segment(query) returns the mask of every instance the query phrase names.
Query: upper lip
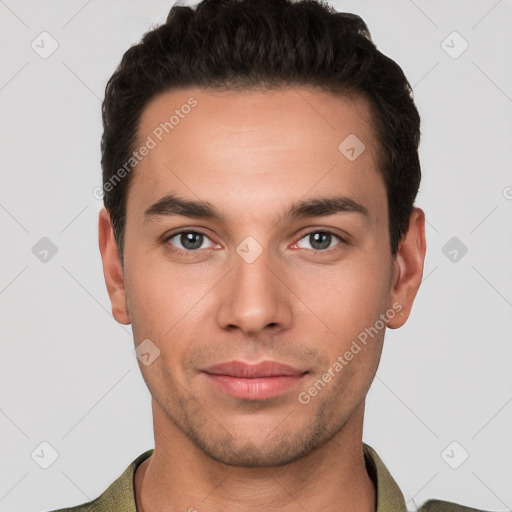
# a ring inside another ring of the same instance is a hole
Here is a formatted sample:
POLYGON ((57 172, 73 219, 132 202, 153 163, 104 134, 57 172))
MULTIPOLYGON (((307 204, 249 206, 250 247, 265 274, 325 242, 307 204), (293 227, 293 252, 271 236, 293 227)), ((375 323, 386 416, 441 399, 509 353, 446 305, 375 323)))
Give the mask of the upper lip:
POLYGON ((223 375, 242 378, 258 378, 284 376, 300 376, 306 372, 285 364, 274 361, 265 361, 255 364, 251 364, 240 361, 230 361, 212 366, 205 369, 203 371, 210 374, 223 375))

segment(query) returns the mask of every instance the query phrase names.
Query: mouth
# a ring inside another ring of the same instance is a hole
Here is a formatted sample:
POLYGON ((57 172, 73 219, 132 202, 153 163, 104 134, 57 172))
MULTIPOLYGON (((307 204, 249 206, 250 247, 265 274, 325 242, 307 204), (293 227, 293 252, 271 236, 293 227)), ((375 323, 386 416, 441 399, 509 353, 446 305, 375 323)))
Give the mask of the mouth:
POLYGON ((298 386, 308 372, 274 361, 266 361, 256 364, 250 364, 240 361, 230 361, 207 368, 202 371, 208 383, 222 392, 233 397, 252 401, 269 399, 285 393, 298 386))

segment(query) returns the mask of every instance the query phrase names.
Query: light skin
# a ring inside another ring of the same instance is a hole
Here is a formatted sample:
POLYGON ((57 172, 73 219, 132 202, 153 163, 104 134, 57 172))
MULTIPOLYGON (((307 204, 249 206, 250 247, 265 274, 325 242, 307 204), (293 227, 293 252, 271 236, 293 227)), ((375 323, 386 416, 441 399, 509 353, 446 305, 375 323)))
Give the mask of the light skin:
POLYGON ((375 511, 376 492, 364 464, 362 438, 365 398, 379 364, 385 329, 381 329, 306 405, 299 402, 298 394, 309 390, 362 333, 397 304, 402 309, 386 321, 389 328, 399 328, 408 317, 421 280, 425 253, 424 213, 415 207, 396 256, 390 250, 386 189, 377 167, 376 141, 367 104, 363 99, 336 96, 305 87, 270 91, 214 92, 196 88, 175 90, 158 95, 144 108, 138 133, 141 145, 154 129, 192 96, 198 103, 136 167, 128 193, 123 269, 116 246, 108 213, 104 208, 99 215, 99 240, 105 278, 116 321, 132 325, 136 345, 149 338, 161 353, 149 366, 139 365, 152 396, 155 451, 137 470, 134 483, 138 510, 147 512, 195 510, 199 511, 375 511), (233 397, 210 385, 202 369, 234 359, 251 364, 273 359, 305 372, 298 385, 273 398, 252 400, 233 397), (188 201, 206 202, 220 217, 194 217, 153 208, 153 214, 144 212, 168 195, 188 201), (350 134, 355 134, 367 148, 352 162, 337 147, 350 134), (236 249, 250 235, 262 251, 250 264, 236 249), (330 214, 303 204, 302 215, 296 215, 300 202, 338 198, 330 214), (175 235, 184 231, 193 239, 175 235))

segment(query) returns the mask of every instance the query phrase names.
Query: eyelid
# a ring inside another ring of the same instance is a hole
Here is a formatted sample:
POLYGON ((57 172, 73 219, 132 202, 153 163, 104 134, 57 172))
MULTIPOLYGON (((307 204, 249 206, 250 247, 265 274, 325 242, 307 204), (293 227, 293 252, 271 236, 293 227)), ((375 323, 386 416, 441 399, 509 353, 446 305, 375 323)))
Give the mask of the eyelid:
POLYGON ((189 228, 184 228, 182 227, 177 230, 166 233, 162 238, 162 240, 169 249, 174 252, 179 252, 187 254, 196 254, 202 251, 213 249, 216 247, 209 247, 205 249, 199 249, 189 250, 181 249, 170 244, 171 239, 183 234, 192 233, 200 234, 209 240, 212 244, 217 246, 221 245, 216 242, 204 231, 200 228, 193 227, 189 228))
POLYGON ((300 249, 310 251, 320 254, 326 254, 336 250, 341 245, 346 245, 349 243, 347 239, 349 238, 348 233, 345 237, 332 229, 328 228, 323 228, 322 227, 310 229, 301 235, 291 246, 294 247, 302 240, 307 237, 315 233, 322 233, 331 235, 335 237, 339 240, 339 243, 333 247, 326 249, 320 250, 310 249, 306 249, 299 247, 297 248, 300 249))
MULTIPOLYGON (((331 228, 321 227, 315 228, 308 228, 308 230, 300 235, 292 245, 292 247, 297 246, 298 242, 306 237, 316 233, 324 233, 329 234, 337 238, 340 243, 335 246, 328 249, 319 250, 299 248, 300 249, 310 251, 321 254, 324 253, 329 253, 336 250, 341 245, 345 245, 349 244, 350 236, 348 233, 340 234, 331 228)), ((202 228, 199 228, 195 227, 181 227, 176 230, 166 234, 161 238, 166 245, 171 245, 172 249, 168 250, 189 254, 196 254, 202 251, 213 249, 213 247, 209 247, 205 249, 186 250, 178 248, 169 244, 169 240, 179 235, 187 233, 195 233, 200 234, 207 238, 213 244, 218 246, 223 245, 214 241, 202 228)))

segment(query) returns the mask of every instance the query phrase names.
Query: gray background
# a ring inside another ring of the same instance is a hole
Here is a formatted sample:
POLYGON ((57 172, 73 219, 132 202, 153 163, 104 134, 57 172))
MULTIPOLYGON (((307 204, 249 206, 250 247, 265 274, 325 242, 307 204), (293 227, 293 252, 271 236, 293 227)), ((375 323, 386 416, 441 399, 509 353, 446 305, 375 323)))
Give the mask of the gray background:
MULTIPOLYGON (((0 511, 38 511, 84 502, 100 494, 138 454, 154 446, 149 396, 134 357, 131 330, 114 322, 103 279, 97 240, 97 214, 102 205, 92 192, 101 184, 99 142, 101 134, 100 107, 105 85, 125 50, 155 23, 162 23, 170 7, 170 1, 0 1, 1 74, 0 79, 2 185, 0 189, 1 252, 0 273, 1 376, 0 417, 0 511), (46 470, 39 466, 53 461, 45 440, 59 455, 46 470), (54 38, 59 48, 45 59, 39 53, 50 50, 54 38), (49 238, 58 252, 43 254, 49 238)), ((482 508, 509 511, 512 507, 512 261, 512 173, 512 60, 511 1, 351 1, 332 2, 338 10, 358 13, 367 21, 377 46, 401 65, 413 86, 423 123, 421 152, 423 181, 417 204, 426 210, 428 246, 424 281, 410 320, 401 330, 388 332, 380 368, 368 397, 364 440, 376 449, 403 490, 411 510, 431 496, 482 508)))

